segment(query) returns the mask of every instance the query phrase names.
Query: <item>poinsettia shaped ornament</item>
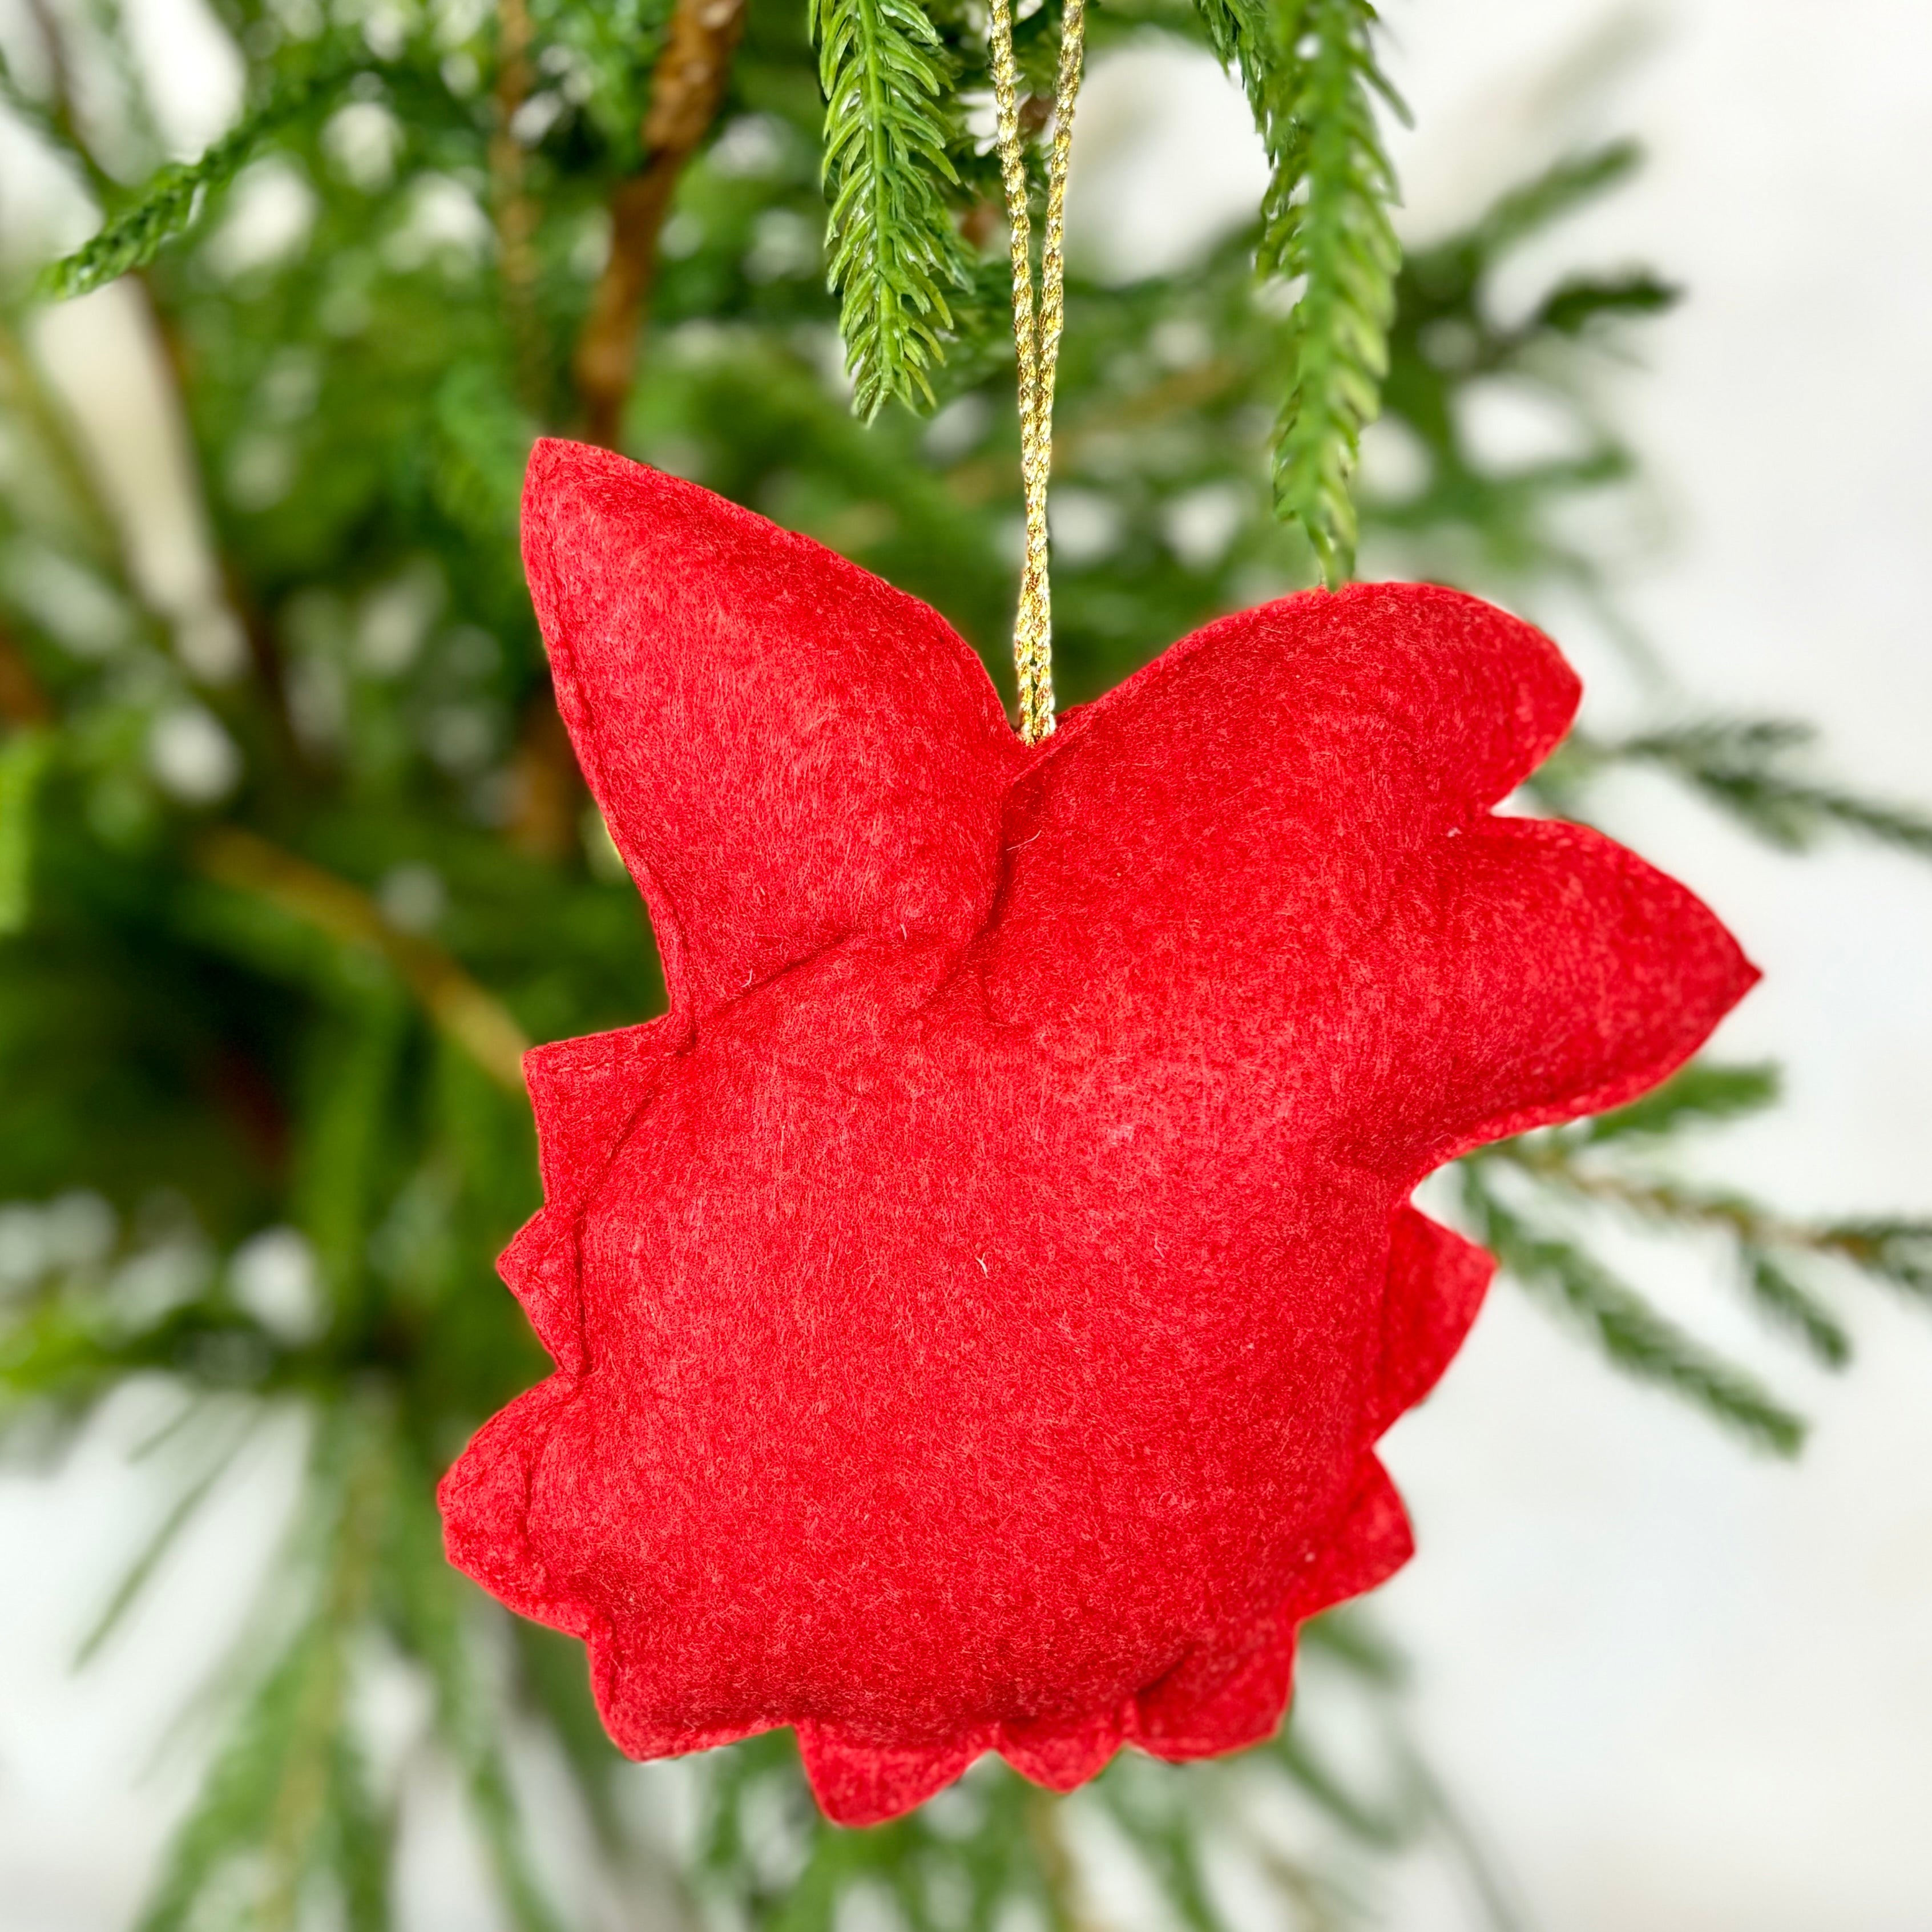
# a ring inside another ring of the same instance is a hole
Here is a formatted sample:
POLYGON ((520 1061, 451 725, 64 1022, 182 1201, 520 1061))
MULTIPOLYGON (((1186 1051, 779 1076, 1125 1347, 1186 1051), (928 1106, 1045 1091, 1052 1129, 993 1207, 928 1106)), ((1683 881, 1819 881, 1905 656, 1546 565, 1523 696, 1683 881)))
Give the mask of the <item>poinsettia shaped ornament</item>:
POLYGON ((604 1722, 626 1752, 656 1757, 790 1724, 826 1813, 860 1824, 907 1810, 989 1749, 1054 1789, 1091 1777, 1125 1740, 1169 1760, 1225 1752, 1270 1734, 1288 1698, 1297 1625, 1389 1575, 1411 1552, 1409 1528, 1372 1445, 1433 1384, 1474 1318, 1492 1263, 1408 1204, 1422 1176, 1479 1143, 1626 1101, 1680 1064, 1756 976, 1727 934, 1689 892, 1592 830, 1490 812, 1567 728, 1578 682, 1539 633, 1467 596, 1410 584, 1305 593, 1210 624, 1029 748, 1013 735, 977 658, 934 612, 825 550, 694 486, 595 449, 546 441, 532 456, 524 503, 525 560, 564 715, 589 783, 651 910, 670 994, 664 1018, 528 1055, 547 1202, 502 1262, 557 1370, 482 1428, 441 1489, 452 1560, 514 1609, 585 1640, 604 1722))

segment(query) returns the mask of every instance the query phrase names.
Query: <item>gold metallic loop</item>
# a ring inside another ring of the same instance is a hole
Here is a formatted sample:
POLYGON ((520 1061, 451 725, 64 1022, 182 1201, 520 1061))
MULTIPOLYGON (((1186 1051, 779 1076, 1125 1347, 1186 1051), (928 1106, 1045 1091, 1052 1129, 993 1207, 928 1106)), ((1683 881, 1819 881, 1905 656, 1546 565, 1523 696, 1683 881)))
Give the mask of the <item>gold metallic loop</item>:
POLYGON ((1010 229, 1026 540, 1013 642, 1022 737, 1030 745, 1050 734, 1054 728, 1047 495, 1051 464, 1054 392, 1064 312, 1064 214, 1068 160, 1083 57, 1084 0, 1065 0, 1057 75, 1037 316, 1031 267, 1031 230, 1012 47, 1012 0, 991 0, 990 52, 1003 184, 1010 229))

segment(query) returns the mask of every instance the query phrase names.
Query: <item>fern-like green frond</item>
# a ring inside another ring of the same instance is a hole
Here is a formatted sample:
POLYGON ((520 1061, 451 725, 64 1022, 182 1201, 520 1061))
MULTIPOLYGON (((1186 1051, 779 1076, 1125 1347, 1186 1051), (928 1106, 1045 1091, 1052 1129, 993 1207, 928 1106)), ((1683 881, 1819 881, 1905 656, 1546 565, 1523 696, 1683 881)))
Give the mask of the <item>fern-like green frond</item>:
POLYGON ((1260 273, 1304 282, 1292 314, 1293 380, 1276 430, 1273 476, 1277 513, 1302 525, 1331 586, 1352 572, 1358 526, 1350 488, 1363 430, 1378 412, 1400 252, 1390 218, 1396 183, 1376 122, 1376 97, 1400 106, 1378 64, 1372 39, 1378 16, 1369 0, 1281 0, 1274 22, 1264 131, 1272 166, 1257 262, 1260 273))
POLYGON ((1266 0, 1196 0, 1196 10, 1212 48, 1224 68, 1238 75, 1258 124, 1265 130, 1267 106, 1266 84, 1270 70, 1268 53, 1270 27, 1266 0))
POLYGON ((1754 1304, 1772 1323, 1796 1338, 1822 1366, 1843 1369, 1852 1358, 1851 1336, 1835 1315, 1783 1264, 1761 1251, 1748 1251, 1742 1257, 1744 1282, 1754 1304))
POLYGON ((1690 1125, 1730 1120, 1763 1111, 1777 1104, 1781 1092, 1780 1070, 1771 1062, 1737 1066, 1700 1060, 1690 1062, 1667 1081, 1633 1102, 1594 1118, 1573 1131, 1577 1138, 1592 1144, 1670 1136, 1690 1125))
POLYGON ((914 404, 934 400, 928 372, 942 360, 954 321, 948 293, 968 284, 968 254, 948 208, 945 190, 958 179, 948 152, 950 112, 946 58, 938 33, 916 0, 812 0, 811 22, 826 104, 823 180, 830 200, 828 285, 841 297, 840 325, 858 413, 868 419, 891 398, 914 404))
POLYGON ((1461 1162, 1457 1172, 1472 1233, 1514 1278, 1579 1324, 1614 1365, 1635 1378, 1666 1388, 1777 1455, 1793 1456, 1803 1445, 1806 1424, 1742 1368, 1723 1359, 1660 1314, 1587 1250, 1564 1236, 1534 1224, 1486 1183, 1480 1157, 1461 1162))
POLYGON ((1613 745, 1586 748, 1599 760, 1637 762, 1660 767, 1687 783, 1768 842, 1789 850, 1805 850, 1830 830, 1851 830, 1921 856, 1932 856, 1932 817, 1906 807, 1868 798, 1809 776, 1798 763, 1815 736, 1808 726, 1773 719, 1711 722, 1637 736, 1613 745))
POLYGON ((192 162, 172 164, 155 172, 130 206, 113 214, 90 240, 41 272, 36 292, 48 299, 62 300, 84 295, 152 262, 164 244, 190 228, 210 194, 230 183, 272 134, 308 106, 324 88, 348 76, 348 64, 335 64, 284 77, 228 132, 192 162))

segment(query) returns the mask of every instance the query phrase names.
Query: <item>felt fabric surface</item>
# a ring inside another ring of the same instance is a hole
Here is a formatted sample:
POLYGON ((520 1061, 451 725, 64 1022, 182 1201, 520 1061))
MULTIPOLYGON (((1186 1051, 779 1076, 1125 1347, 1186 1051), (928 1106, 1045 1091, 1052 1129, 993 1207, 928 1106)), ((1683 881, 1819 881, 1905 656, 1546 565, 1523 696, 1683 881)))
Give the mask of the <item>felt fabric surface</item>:
POLYGON ((1593 831, 1490 813, 1568 728, 1577 680, 1538 632, 1468 596, 1411 584, 1306 593, 1210 624, 1028 748, 1011 732, 980 662, 934 612, 826 550, 698 488, 594 449, 546 441, 532 456, 525 501, 525 560, 563 712, 586 777, 652 915, 670 997, 663 1018, 530 1054, 547 1202, 502 1262, 557 1370, 482 1428, 441 1490, 452 1559, 514 1609, 584 1639, 606 1725, 634 1756, 675 1754, 790 1724, 826 1813, 860 1824, 903 1812, 989 1750, 1056 1790, 1090 1778, 1125 1742, 1173 1760, 1226 1751, 1269 1735, 1288 1698, 1297 1625, 1389 1575, 1411 1552, 1409 1526, 1372 1445, 1435 1383, 1476 1315, 1492 1264, 1408 1204, 1416 1183, 1463 1149, 1631 1098, 1682 1062, 1756 976, 1723 928, 1689 892, 1593 831))

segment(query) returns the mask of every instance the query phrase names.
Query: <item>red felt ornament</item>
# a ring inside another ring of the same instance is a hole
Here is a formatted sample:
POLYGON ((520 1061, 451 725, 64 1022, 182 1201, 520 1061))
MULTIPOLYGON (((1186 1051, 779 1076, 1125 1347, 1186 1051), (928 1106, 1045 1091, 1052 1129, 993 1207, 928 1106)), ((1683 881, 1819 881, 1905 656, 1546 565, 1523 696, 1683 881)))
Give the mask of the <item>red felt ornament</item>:
POLYGON ((502 1263, 557 1370, 484 1427, 442 1486, 452 1560, 515 1609, 586 1640, 599 1708, 623 1750, 656 1757, 794 1724, 820 1803, 848 1824, 899 1814, 989 1750, 1056 1790, 1091 1777, 1124 1741, 1170 1760, 1228 1751, 1268 1735, 1287 1700, 1297 1624, 1388 1576, 1411 1552, 1409 1528, 1372 1445, 1432 1385, 1473 1319, 1493 1264, 1408 1204, 1426 1173, 1485 1141, 1627 1101, 1682 1062, 1756 976, 1732 940, 1690 893, 1592 830, 1490 812, 1557 742, 1579 698, 1576 677, 1537 631, 1466 595, 1412 584, 1307 592, 1210 624, 1030 748, 1012 733, 979 659, 934 612, 832 554, 696 487, 596 450, 549 441, 535 452, 525 501, 525 559, 562 710, 590 784, 650 908, 670 997, 663 1018, 529 1054, 547 1202, 502 1263))

